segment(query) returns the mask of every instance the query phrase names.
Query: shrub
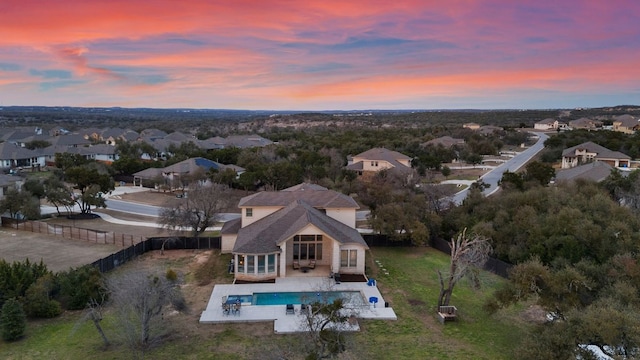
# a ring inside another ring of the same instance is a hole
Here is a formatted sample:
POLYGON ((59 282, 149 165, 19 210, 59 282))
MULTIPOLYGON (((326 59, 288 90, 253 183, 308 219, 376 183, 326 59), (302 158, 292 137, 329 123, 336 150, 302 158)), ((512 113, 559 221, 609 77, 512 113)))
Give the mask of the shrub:
POLYGON ((172 269, 168 269, 165 276, 166 276, 166 279, 172 282, 176 282, 177 280, 177 273, 172 269))
POLYGON ((59 302, 50 298, 55 288, 55 282, 51 273, 39 278, 39 279, 27 289, 25 295, 24 310, 27 316, 31 317, 48 318, 56 317, 61 314, 62 310, 59 302))
POLYGON ((4 341, 15 341, 23 336, 26 328, 26 317, 21 304, 14 297, 5 301, 0 313, 0 333, 4 341))
POLYGON ((10 264, 0 258, 0 308, 6 300, 10 298, 17 298, 24 297, 26 290, 40 277, 50 273, 42 260, 38 263, 32 263, 27 259, 23 262, 14 262, 10 264))
POLYGON ((71 310, 83 309, 93 299, 99 302, 106 298, 106 293, 103 276, 98 269, 90 266, 85 266, 64 272, 57 273, 57 279, 59 286, 59 299, 64 308, 71 310))

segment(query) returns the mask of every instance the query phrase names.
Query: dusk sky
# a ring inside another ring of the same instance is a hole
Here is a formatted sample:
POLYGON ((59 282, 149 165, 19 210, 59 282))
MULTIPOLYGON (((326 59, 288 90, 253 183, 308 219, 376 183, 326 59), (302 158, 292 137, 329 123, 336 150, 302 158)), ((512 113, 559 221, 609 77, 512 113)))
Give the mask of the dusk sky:
POLYGON ((0 5, 0 106, 18 105, 292 110, 553 108, 590 107, 640 103, 640 0, 505 0, 379 1, 375 0, 341 1, 155 0, 1 0, 0 5))

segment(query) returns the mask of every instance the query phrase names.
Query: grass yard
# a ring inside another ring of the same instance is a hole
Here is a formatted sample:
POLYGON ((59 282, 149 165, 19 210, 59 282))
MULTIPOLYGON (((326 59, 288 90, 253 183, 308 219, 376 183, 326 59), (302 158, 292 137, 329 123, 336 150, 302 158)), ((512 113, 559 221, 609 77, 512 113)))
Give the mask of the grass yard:
MULTIPOLYGON (((483 274, 483 290, 475 293, 463 282, 454 290, 452 304, 458 307, 460 321, 443 325, 439 323, 435 314, 435 306, 439 290, 435 269, 447 269, 448 256, 431 249, 425 248, 372 248, 367 261, 369 275, 377 279, 381 292, 397 313, 398 321, 361 321, 362 331, 353 335, 347 352, 341 359, 505 359, 516 358, 512 352, 528 326, 515 308, 490 316, 482 312, 483 301, 502 280, 490 274, 483 274), (383 268, 390 274, 385 276, 383 268)), ((163 257, 157 252, 153 252, 119 268, 115 271, 134 271, 141 268, 152 268, 162 275, 169 268, 176 270, 185 281, 183 289, 190 311, 186 314, 168 314, 173 331, 167 342, 145 354, 146 359, 304 359, 301 350, 305 341, 302 335, 275 335, 272 323, 228 324, 218 325, 198 323, 199 315, 205 307, 214 284, 231 282, 231 277, 225 272, 229 257, 215 252, 189 251, 167 251, 163 257), (203 273, 213 280, 207 284, 202 281, 203 273)), ((104 350, 100 337, 91 323, 84 323, 74 330, 81 313, 66 313, 55 319, 29 322, 25 339, 14 343, 0 342, 0 358, 5 359, 109 359, 132 358, 133 353, 117 342, 117 329, 109 312, 103 319, 103 328, 116 344, 104 350)))

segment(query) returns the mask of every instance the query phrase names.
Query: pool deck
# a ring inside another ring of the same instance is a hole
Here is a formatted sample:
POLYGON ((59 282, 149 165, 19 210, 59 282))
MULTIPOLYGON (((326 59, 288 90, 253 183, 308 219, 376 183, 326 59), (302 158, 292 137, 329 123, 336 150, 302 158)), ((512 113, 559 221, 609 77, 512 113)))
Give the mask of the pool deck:
MULTIPOLYGON (((209 323, 213 324, 239 322, 259 322, 274 321, 274 333, 290 333, 302 331, 301 326, 303 319, 299 313, 301 305, 295 305, 295 315, 286 313, 286 305, 258 305, 242 304, 239 314, 224 314, 222 310, 222 299, 232 295, 249 295, 255 292, 277 292, 358 291, 362 292, 365 298, 378 297, 378 303, 359 307, 353 310, 356 317, 364 319, 397 320, 397 316, 391 307, 385 307, 385 302, 376 285, 371 286, 364 282, 343 282, 337 285, 333 279, 325 277, 293 277, 277 279, 275 283, 237 284, 227 284, 215 285, 206 309, 201 314, 200 323, 209 323)), ((359 327, 357 321, 349 326, 347 330, 358 331, 359 327)))

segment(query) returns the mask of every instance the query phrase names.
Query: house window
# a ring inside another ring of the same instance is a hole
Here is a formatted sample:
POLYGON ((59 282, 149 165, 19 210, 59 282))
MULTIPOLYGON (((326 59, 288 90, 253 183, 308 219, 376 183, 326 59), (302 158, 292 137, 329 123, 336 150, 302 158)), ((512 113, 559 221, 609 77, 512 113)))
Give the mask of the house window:
POLYGON ((276 255, 274 254, 269 254, 271 255, 267 255, 268 268, 268 272, 271 273, 275 273, 276 266, 275 265, 276 259, 276 255))
POLYGON ((251 273, 250 274, 255 272, 255 256, 251 255, 246 257, 247 261, 247 273, 251 273))
POLYGON ((265 273, 265 265, 266 255, 262 255, 258 256, 258 273, 265 273))
POLYGON ((341 250, 340 258, 341 262, 341 267, 357 267, 357 250, 341 250))
POLYGON ((239 255, 237 261, 237 273, 245 273, 246 256, 244 255, 239 255))
POLYGON ((245 216, 248 217, 252 217, 253 213, 253 209, 251 208, 246 208, 245 211, 245 216))
POLYGON ((322 247, 323 235, 295 235, 293 241, 293 260, 322 260, 322 247))

